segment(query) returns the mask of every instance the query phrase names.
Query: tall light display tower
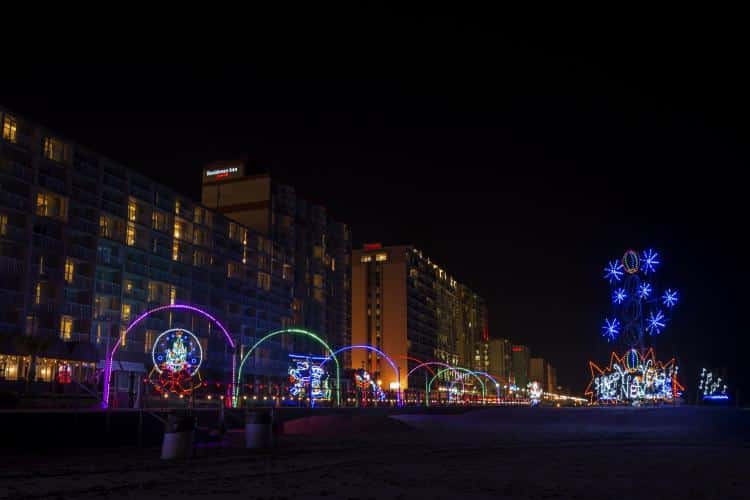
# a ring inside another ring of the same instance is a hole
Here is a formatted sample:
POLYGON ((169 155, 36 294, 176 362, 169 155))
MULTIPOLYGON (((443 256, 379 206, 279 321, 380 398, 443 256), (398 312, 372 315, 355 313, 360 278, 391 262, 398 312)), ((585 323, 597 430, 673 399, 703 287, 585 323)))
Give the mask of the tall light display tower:
POLYGON ((684 389, 677 379, 679 368, 674 359, 664 363, 657 360, 652 346, 651 338, 662 334, 671 320, 671 313, 680 301, 677 289, 669 288, 660 291, 656 283, 656 274, 661 262, 657 251, 650 249, 640 252, 631 249, 626 251, 621 258, 609 261, 604 270, 604 277, 610 284, 612 310, 604 320, 601 331, 602 335, 622 353, 612 352, 609 366, 603 369, 593 362, 589 362, 592 379, 586 391, 593 401, 601 403, 630 403, 675 401, 684 389))

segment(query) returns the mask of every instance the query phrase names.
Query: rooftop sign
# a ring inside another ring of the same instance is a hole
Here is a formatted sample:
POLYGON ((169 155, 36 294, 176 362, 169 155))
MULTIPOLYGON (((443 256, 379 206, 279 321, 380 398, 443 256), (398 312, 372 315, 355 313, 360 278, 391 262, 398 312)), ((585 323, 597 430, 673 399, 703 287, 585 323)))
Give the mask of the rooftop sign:
POLYGON ((218 181, 245 176, 244 175, 244 165, 240 164, 236 164, 232 165, 221 165, 211 166, 205 169, 204 168, 203 181, 205 182, 218 181))

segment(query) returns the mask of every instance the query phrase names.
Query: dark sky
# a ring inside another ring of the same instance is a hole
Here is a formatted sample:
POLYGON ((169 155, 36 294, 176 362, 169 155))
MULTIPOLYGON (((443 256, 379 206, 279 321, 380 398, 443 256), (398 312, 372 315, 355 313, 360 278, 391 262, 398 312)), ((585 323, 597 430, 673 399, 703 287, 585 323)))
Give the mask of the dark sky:
POLYGON ((683 301, 670 326, 655 344, 662 357, 679 356, 687 385, 694 388, 697 370, 703 365, 730 368, 731 381, 740 382, 739 353, 747 347, 747 327, 739 320, 739 300, 744 293, 747 221, 745 171, 748 161, 748 82, 739 31, 706 24, 656 24, 651 28, 606 26, 585 33, 572 28, 507 31, 512 19, 500 24, 474 19, 361 17, 347 26, 304 31, 288 25, 260 46, 249 41, 223 63, 77 64, 6 67, 8 78, 0 78, 0 103, 197 199, 202 165, 209 161, 248 155, 252 171, 268 170, 295 187, 302 196, 327 205, 333 216, 351 225, 355 242, 412 243, 488 300, 491 335, 523 343, 558 367, 559 381, 581 392, 588 381, 587 361, 593 357, 605 363, 610 348, 600 336, 600 326, 609 309, 609 287, 601 277, 603 265, 626 249, 653 246, 663 255, 661 282, 680 288, 683 301))

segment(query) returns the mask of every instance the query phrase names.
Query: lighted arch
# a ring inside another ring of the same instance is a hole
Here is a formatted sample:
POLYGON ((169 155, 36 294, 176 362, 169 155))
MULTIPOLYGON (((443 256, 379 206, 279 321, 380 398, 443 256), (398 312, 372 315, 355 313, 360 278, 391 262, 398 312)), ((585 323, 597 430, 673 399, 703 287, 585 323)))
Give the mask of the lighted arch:
POLYGON ((413 368, 407 373, 407 377, 412 375, 417 369, 423 367, 427 369, 435 376, 435 372, 429 368, 430 365, 434 365, 441 366, 448 368, 452 368, 452 366, 446 363, 437 361, 431 361, 429 362, 424 362, 418 365, 413 368))
POLYGON ((499 403, 500 397, 500 385, 498 381, 491 375, 489 373, 482 371, 474 371, 475 374, 481 375, 486 377, 493 381, 495 385, 496 389, 497 399, 499 403))
MULTIPOLYGON (((421 360, 420 359, 408 356, 403 355, 399 355, 395 357, 398 359, 402 359, 414 361, 421 365, 425 362, 421 360)), ((434 370, 428 367, 426 367, 429 372, 433 375, 435 374, 434 370)))
MULTIPOLYGON (((173 309, 182 310, 188 310, 203 316, 218 326, 224 335, 228 344, 232 349, 236 349, 236 344, 227 330, 222 323, 206 311, 190 305, 184 304, 171 304, 154 308, 143 313, 130 323, 126 330, 120 334, 115 344, 107 355, 105 362, 105 370, 103 388, 102 406, 106 409, 109 405, 110 387, 113 358, 122 343, 122 338, 127 336, 129 332, 150 315, 163 310, 169 310, 173 309)), ((233 355, 233 373, 235 366, 235 359, 233 355)))
POLYGON ((425 400, 426 406, 429 406, 429 402, 431 390, 431 386, 435 379, 439 377, 443 373, 450 371, 456 371, 466 373, 472 376, 480 383, 482 390, 482 400, 484 404, 486 397, 486 391, 484 383, 474 372, 465 368, 457 367, 449 367, 441 370, 436 373, 429 382, 427 386, 427 391, 425 400))
MULTIPOLYGON (((400 370, 398 366, 391 357, 381 350, 369 345, 354 345, 341 348, 332 353, 333 360, 336 360, 336 355, 342 352, 357 349, 363 349, 375 352, 384 358, 390 365, 393 370, 396 374, 399 385, 397 392, 397 397, 398 405, 401 406, 403 402, 402 399, 400 384, 400 370)), ((330 355, 328 358, 321 363, 321 366, 326 363, 331 357, 330 355)))
POLYGON ((237 406, 243 366, 248 358, 258 346, 273 337, 283 334, 295 334, 308 336, 323 346, 330 354, 333 358, 336 364, 336 396, 337 406, 340 406, 340 368, 339 363, 335 356, 334 352, 326 342, 313 332, 304 329, 296 328, 286 328, 269 333, 255 343, 243 357, 237 370, 236 383, 234 389, 233 406, 237 406))

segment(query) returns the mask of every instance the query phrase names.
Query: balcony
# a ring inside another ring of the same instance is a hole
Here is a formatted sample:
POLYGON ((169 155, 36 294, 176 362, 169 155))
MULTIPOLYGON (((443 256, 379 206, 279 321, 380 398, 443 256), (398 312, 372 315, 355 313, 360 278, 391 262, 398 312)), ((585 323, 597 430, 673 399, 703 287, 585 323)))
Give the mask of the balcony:
POLYGON ((119 296, 121 295, 121 284, 105 281, 97 280, 95 287, 97 293, 119 296))
POLYGON ((72 198, 85 204, 94 207, 98 205, 97 201, 96 190, 89 191, 85 189, 74 187, 72 194, 72 198))
POLYGON ((10 225, 6 225, 5 230, 5 234, 0 235, 0 239, 9 240, 19 242, 25 242, 27 238, 27 233, 25 229, 10 225))
POLYGON ((147 267, 143 264, 130 261, 126 261, 125 266, 125 270, 130 273, 136 274, 142 276, 147 276, 147 267))
POLYGON ((40 234, 33 234, 32 242, 34 247, 38 249, 42 249, 53 252, 58 253, 62 253, 63 245, 61 240, 44 235, 40 234))
POLYGON ((102 177, 104 185, 111 188, 114 188, 120 191, 125 192, 127 188, 127 184, 126 184, 125 180, 105 172, 102 177))
POLYGON ((67 193, 66 183, 63 181, 47 175, 41 174, 39 176, 39 185, 49 189, 60 194, 66 195, 67 193))
POLYGON ((7 176, 29 182, 33 181, 33 172, 30 168, 12 161, 9 161, 0 163, 0 173, 7 176))
POLYGON ((102 200, 102 209, 112 214, 119 216, 124 216, 126 211, 126 206, 123 204, 115 203, 108 200, 102 200))
POLYGON ((136 288, 131 288, 128 292, 127 289, 124 293, 124 296, 131 299, 142 301, 146 301, 147 295, 147 291, 142 289, 136 288))
POLYGON ((65 303, 62 309, 63 314, 69 315, 74 317, 78 319, 91 319, 93 310, 90 305, 74 303, 67 302, 69 303, 65 303))
POLYGON ((0 274, 11 275, 15 275, 22 274, 24 270, 23 262, 20 260, 12 257, 0 256, 0 274))
POLYGON ((77 244, 72 244, 70 248, 70 255, 75 258, 89 261, 94 259, 95 253, 93 249, 87 248, 81 245, 77 244))
POLYGON ((72 216, 70 220, 70 226, 73 230, 93 235, 97 235, 99 231, 99 225, 79 216, 72 216))
POLYGON ((24 211, 30 211, 30 201, 28 196, 20 196, 16 194, 3 190, 0 193, 0 205, 8 206, 17 210, 24 211))
POLYGON ((97 263, 114 267, 118 267, 118 268, 122 266, 122 257, 118 255, 113 255, 110 253, 99 251, 97 251, 97 263))

